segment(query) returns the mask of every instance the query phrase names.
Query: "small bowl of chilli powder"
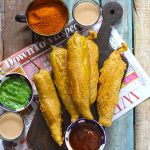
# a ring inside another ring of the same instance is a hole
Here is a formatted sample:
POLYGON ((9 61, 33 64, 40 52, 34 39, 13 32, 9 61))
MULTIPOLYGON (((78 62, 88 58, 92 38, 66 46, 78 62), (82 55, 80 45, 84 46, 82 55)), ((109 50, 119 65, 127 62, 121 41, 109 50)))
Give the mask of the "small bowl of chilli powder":
POLYGON ((26 21, 29 27, 36 33, 43 36, 49 36, 54 35, 62 31, 68 22, 69 18, 69 14, 67 6, 60 0, 35 0, 37 1, 33 1, 28 7, 26 13, 26 21))
POLYGON ((0 81, 0 106, 5 110, 9 111, 18 112, 25 109, 25 108, 29 106, 33 98, 33 91, 32 86, 29 80, 24 76, 18 73, 11 73, 13 74, 8 74, 3 77, 0 81))

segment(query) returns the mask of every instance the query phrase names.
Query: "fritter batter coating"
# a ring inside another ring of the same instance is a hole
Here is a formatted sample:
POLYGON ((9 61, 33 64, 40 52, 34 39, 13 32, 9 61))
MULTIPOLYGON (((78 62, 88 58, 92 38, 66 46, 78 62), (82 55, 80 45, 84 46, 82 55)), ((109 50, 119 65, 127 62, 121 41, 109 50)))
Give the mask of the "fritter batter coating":
POLYGON ((78 112, 84 117, 91 120, 93 117, 90 110, 89 95, 89 88, 90 70, 90 63, 88 49, 86 37, 82 36, 76 32, 68 41, 67 45, 68 51, 68 64, 67 69, 68 67, 68 73, 70 85, 71 95, 73 102, 78 112))
POLYGON ((61 122, 62 124, 61 115, 61 108, 59 100, 52 80, 50 75, 48 71, 43 69, 40 69, 40 71, 34 75, 34 81, 39 95, 40 109, 43 115, 45 120, 46 120, 47 125, 49 128, 51 132, 53 138, 60 147, 63 143, 62 132, 62 127, 61 122))
POLYGON ((95 101, 97 97, 97 88, 99 76, 98 64, 99 54, 98 47, 94 41, 92 40, 95 39, 97 37, 97 33, 93 31, 91 31, 90 30, 89 35, 87 38, 87 42, 89 51, 90 63, 90 79, 89 88, 90 100, 90 104, 93 104, 95 101))
POLYGON ((123 47, 117 50, 112 52, 107 60, 105 61, 103 66, 101 70, 100 71, 99 85, 97 102, 97 106, 99 117, 99 123, 104 126, 106 127, 110 127, 112 123, 112 118, 116 107, 118 103, 119 97, 119 93, 122 82, 123 77, 126 69, 126 63, 122 60, 121 53, 122 52, 128 49, 126 44, 123 44, 123 47))
POLYGON ((50 54, 50 59, 52 67, 52 69, 54 76, 54 82, 58 90, 60 96, 66 109, 71 116, 71 121, 73 122, 77 120, 79 116, 77 111, 72 101, 69 91, 68 79, 67 72, 67 50, 63 48, 55 47, 53 47, 53 49, 51 53, 50 54))

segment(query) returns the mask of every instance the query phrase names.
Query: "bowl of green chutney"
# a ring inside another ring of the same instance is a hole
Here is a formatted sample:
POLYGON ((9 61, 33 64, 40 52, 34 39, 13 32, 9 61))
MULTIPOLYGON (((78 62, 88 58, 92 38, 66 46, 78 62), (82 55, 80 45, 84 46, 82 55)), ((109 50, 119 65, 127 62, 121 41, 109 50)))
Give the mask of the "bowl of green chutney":
POLYGON ((1 107, 5 110, 14 112, 18 112, 23 110, 28 107, 31 103, 33 98, 33 90, 32 86, 30 82, 26 77, 21 74, 17 73, 12 73, 10 74, 3 75, 5 76, 0 79, 0 107, 1 107))

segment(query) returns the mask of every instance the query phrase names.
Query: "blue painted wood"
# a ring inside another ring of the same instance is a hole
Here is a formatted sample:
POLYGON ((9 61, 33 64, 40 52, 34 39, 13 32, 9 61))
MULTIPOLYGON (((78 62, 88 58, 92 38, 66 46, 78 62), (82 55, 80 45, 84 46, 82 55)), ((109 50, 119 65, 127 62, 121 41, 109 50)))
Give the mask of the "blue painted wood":
MULTIPOLYGON (((127 113, 115 121, 114 122, 112 126, 108 129, 106 129, 107 137, 107 144, 105 150, 134 150, 134 112, 132 109, 131 111, 127 113)), ((129 47, 132 51, 132 0, 102 0, 102 5, 106 4, 107 2, 114 1, 119 2, 122 6, 124 11, 123 14, 121 21, 116 26, 116 28, 122 37, 128 44, 129 47)))
MULTIPOLYGON (((107 144, 105 150, 134 150, 134 126, 133 122, 134 116, 134 112, 132 109, 131 111, 121 117, 115 121, 114 122, 112 126, 108 129, 106 129, 107 137, 107 144)), ((128 44, 130 49, 132 50, 132 0, 101 0, 102 4, 102 6, 108 2, 113 1, 119 2, 122 6, 124 10, 124 12, 121 20, 116 26, 116 28, 122 37, 128 44)), ((65 0, 66 3, 69 9, 70 15, 70 19, 72 19, 72 10, 74 3, 78 0, 65 0)), ((95 0, 98 2, 99 2, 99 0, 95 0)))

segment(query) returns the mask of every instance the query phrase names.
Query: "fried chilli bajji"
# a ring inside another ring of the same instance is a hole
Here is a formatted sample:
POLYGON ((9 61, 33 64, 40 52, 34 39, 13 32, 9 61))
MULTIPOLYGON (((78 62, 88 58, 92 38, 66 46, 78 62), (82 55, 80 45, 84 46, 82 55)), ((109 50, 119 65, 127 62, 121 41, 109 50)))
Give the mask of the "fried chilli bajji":
POLYGON ((97 88, 99 76, 98 64, 99 54, 98 47, 94 41, 92 40, 96 38, 97 38, 97 33, 93 31, 90 31, 89 34, 88 38, 87 36, 87 41, 89 53, 90 61, 90 79, 89 88, 90 100, 90 104, 93 104, 95 101, 97 97, 97 88))
POLYGON ((68 41, 67 45, 68 51, 68 67, 67 65, 71 92, 71 96, 74 104, 78 112, 84 117, 88 119, 93 119, 93 117, 90 110, 89 93, 89 88, 90 70, 90 62, 88 48, 86 37, 82 36, 76 32, 68 41))
POLYGON ((97 102, 97 106, 99 117, 99 123, 104 126, 107 127, 111 126, 112 122, 112 118, 116 107, 118 103, 119 97, 119 92, 121 87, 122 81, 126 68, 126 63, 122 60, 121 53, 122 52, 128 49, 126 44, 123 44, 123 47, 117 50, 112 52, 107 60, 105 61, 103 66, 101 70, 100 71, 99 85, 97 102))
POLYGON ((77 120, 79 116, 77 111, 72 101, 69 91, 68 79, 67 72, 67 50, 63 48, 53 47, 53 49, 51 53, 50 54, 50 59, 52 67, 53 75, 54 73, 54 83, 55 83, 58 90, 60 96, 66 109, 71 116, 71 121, 73 122, 77 120))
POLYGON ((50 75, 48 71, 43 69, 40 69, 40 71, 34 75, 34 81, 39 95, 40 109, 43 115, 45 120, 46 120, 47 125, 49 128, 51 132, 53 138, 60 147, 63 143, 62 132, 62 127, 61 122, 62 124, 61 115, 61 108, 59 100, 52 80, 50 75))

